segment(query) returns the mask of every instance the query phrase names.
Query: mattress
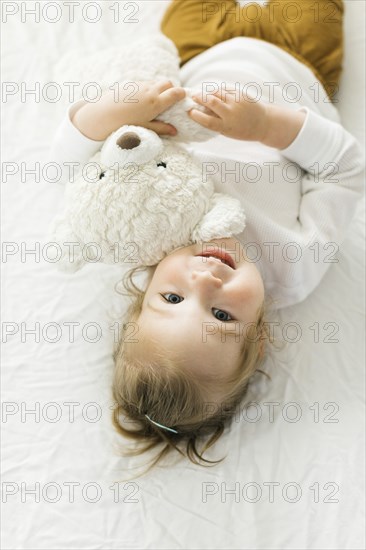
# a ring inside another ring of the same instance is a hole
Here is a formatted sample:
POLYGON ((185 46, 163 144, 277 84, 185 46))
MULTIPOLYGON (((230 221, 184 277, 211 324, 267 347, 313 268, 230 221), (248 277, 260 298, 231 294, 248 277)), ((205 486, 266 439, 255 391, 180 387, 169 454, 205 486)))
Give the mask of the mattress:
MULTIPOLYGON (((46 170, 49 142, 65 111, 70 89, 61 85, 61 96, 55 96, 53 67, 67 50, 81 47, 89 51, 130 42, 137 33, 150 34, 158 29, 167 1, 138 2, 4 2, 2 33, 3 92, 2 271, 2 546, 8 549, 285 549, 365 549, 364 528, 364 316, 364 206, 361 202, 342 246, 318 288, 303 303, 280 311, 276 323, 284 345, 267 357, 264 367, 271 380, 257 374, 249 388, 249 407, 242 410, 212 449, 205 456, 209 460, 226 459, 211 468, 198 467, 182 457, 172 456, 139 479, 135 476, 153 455, 121 458, 119 451, 125 442, 114 432, 111 422, 111 383, 116 325, 127 306, 113 288, 123 274, 118 266, 92 265, 71 276, 56 271, 47 242, 47 231, 65 192, 46 170)), ((344 126, 364 144, 364 89, 365 1, 345 0, 345 61, 337 105, 344 126)))

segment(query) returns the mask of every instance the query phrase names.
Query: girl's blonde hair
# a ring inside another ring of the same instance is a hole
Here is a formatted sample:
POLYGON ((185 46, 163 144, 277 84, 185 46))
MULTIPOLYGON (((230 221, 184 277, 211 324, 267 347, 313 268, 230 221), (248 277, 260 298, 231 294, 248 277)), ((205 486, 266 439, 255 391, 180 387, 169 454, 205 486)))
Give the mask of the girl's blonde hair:
MULTIPOLYGON (((265 317, 268 304, 264 302, 256 322, 247 330, 242 349, 238 366, 233 375, 225 381, 223 391, 225 398, 220 405, 210 402, 208 397, 210 389, 214 387, 215 381, 204 382, 196 378, 192 372, 181 368, 164 354, 163 349, 157 354, 158 360, 142 362, 135 359, 132 353, 139 341, 121 337, 114 352, 115 367, 112 388, 112 392, 115 405, 112 416, 113 424, 119 434, 137 442, 137 448, 129 449, 121 454, 130 456, 142 454, 164 443, 164 446, 149 466, 148 471, 170 451, 174 449, 194 463, 202 465, 200 461, 212 464, 220 462, 226 457, 213 462, 202 457, 203 453, 217 441, 224 431, 225 427, 235 414, 236 409, 246 394, 250 379, 255 372, 259 372, 271 378, 259 368, 264 360, 263 345, 269 340, 265 317), (157 426, 147 418, 146 414, 155 421, 165 426, 174 428, 178 433, 171 432, 157 426), (206 442, 201 450, 197 449, 197 443, 205 438, 206 442), (131 429, 126 426, 127 423, 134 423, 131 429), (186 453, 181 450, 182 443, 186 453)), ((123 328, 133 334, 130 329, 136 326, 141 311, 145 293, 155 267, 135 267, 126 273, 122 281, 124 287, 127 292, 118 292, 133 298, 128 308, 123 328), (149 276, 145 291, 138 287, 133 280, 135 273, 146 271, 149 276)))

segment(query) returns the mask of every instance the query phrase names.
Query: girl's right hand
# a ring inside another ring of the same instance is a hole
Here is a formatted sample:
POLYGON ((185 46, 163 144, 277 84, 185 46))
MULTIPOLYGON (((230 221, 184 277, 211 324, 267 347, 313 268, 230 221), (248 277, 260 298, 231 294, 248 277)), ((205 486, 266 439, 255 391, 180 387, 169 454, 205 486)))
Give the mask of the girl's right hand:
POLYGON ((238 98, 231 92, 225 92, 225 97, 219 92, 209 95, 206 102, 199 96, 192 96, 195 101, 209 109, 208 113, 203 113, 194 108, 189 111, 191 118, 205 127, 218 132, 227 137, 240 140, 251 141, 257 141, 267 146, 282 150, 287 148, 297 137, 306 119, 306 112, 282 107, 275 105, 268 105, 260 101, 254 101, 251 97, 244 93, 238 98))
POLYGON ((259 101, 255 101, 248 95, 242 92, 239 98, 236 97, 235 92, 231 92, 225 91, 207 95, 207 100, 203 99, 202 95, 197 95, 193 96, 194 100, 208 109, 208 113, 204 113, 194 108, 189 111, 190 117, 198 123, 205 127, 218 132, 227 137, 240 140, 253 141, 262 141, 266 133, 267 125, 267 108, 265 104, 259 101))
POLYGON ((176 135, 176 129, 170 124, 155 120, 157 116, 185 97, 185 90, 180 87, 174 87, 170 81, 141 81, 120 83, 118 91, 110 90, 103 95, 99 102, 84 104, 75 114, 72 120, 73 124, 88 138, 98 141, 104 140, 114 131, 124 125, 131 125, 142 126, 152 130, 161 135, 176 135))

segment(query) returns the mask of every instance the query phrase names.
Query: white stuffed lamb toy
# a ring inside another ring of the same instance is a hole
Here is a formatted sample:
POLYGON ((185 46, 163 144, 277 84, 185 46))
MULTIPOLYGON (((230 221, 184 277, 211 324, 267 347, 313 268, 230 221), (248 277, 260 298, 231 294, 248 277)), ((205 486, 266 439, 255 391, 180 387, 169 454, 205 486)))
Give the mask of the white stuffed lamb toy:
MULTIPOLYGON (((91 158, 87 178, 80 175, 66 186, 66 205, 64 213, 56 218, 52 227, 52 241, 59 245, 62 255, 57 265, 64 271, 75 272, 88 262, 99 261, 110 264, 155 265, 175 248, 222 237, 230 237, 242 232, 245 226, 245 215, 238 200, 215 191, 213 181, 202 176, 201 167, 195 163, 183 147, 179 147, 179 141, 203 141, 217 135, 196 123, 186 114, 190 108, 199 106, 190 98, 194 90, 186 89, 186 97, 160 115, 157 119, 173 124, 178 130, 177 136, 162 138, 153 131, 138 126, 124 125, 108 137, 101 150, 91 158)), ((72 66, 78 77, 78 82, 96 81, 105 89, 117 82, 167 79, 179 86, 179 55, 173 42, 161 33, 153 37, 137 41, 121 50, 113 48, 92 55, 77 68, 71 61, 73 52, 60 61, 57 71, 70 81, 67 69, 72 66)))

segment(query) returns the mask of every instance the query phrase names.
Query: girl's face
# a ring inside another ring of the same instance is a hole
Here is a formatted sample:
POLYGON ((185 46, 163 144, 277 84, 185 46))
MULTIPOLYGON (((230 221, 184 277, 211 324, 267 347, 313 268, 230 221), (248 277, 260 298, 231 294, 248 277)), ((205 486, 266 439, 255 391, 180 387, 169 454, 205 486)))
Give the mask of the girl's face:
POLYGON ((264 298, 264 288, 262 278, 255 264, 247 259, 240 242, 234 238, 223 238, 176 249, 164 258, 156 267, 145 295, 138 323, 140 334, 145 337, 143 346, 137 346, 136 351, 141 359, 151 359, 154 349, 153 339, 173 357, 200 376, 211 378, 224 377, 237 368, 239 356, 246 333, 251 323, 256 323, 264 298), (215 257, 202 256, 210 254, 222 257, 226 263, 215 257))

